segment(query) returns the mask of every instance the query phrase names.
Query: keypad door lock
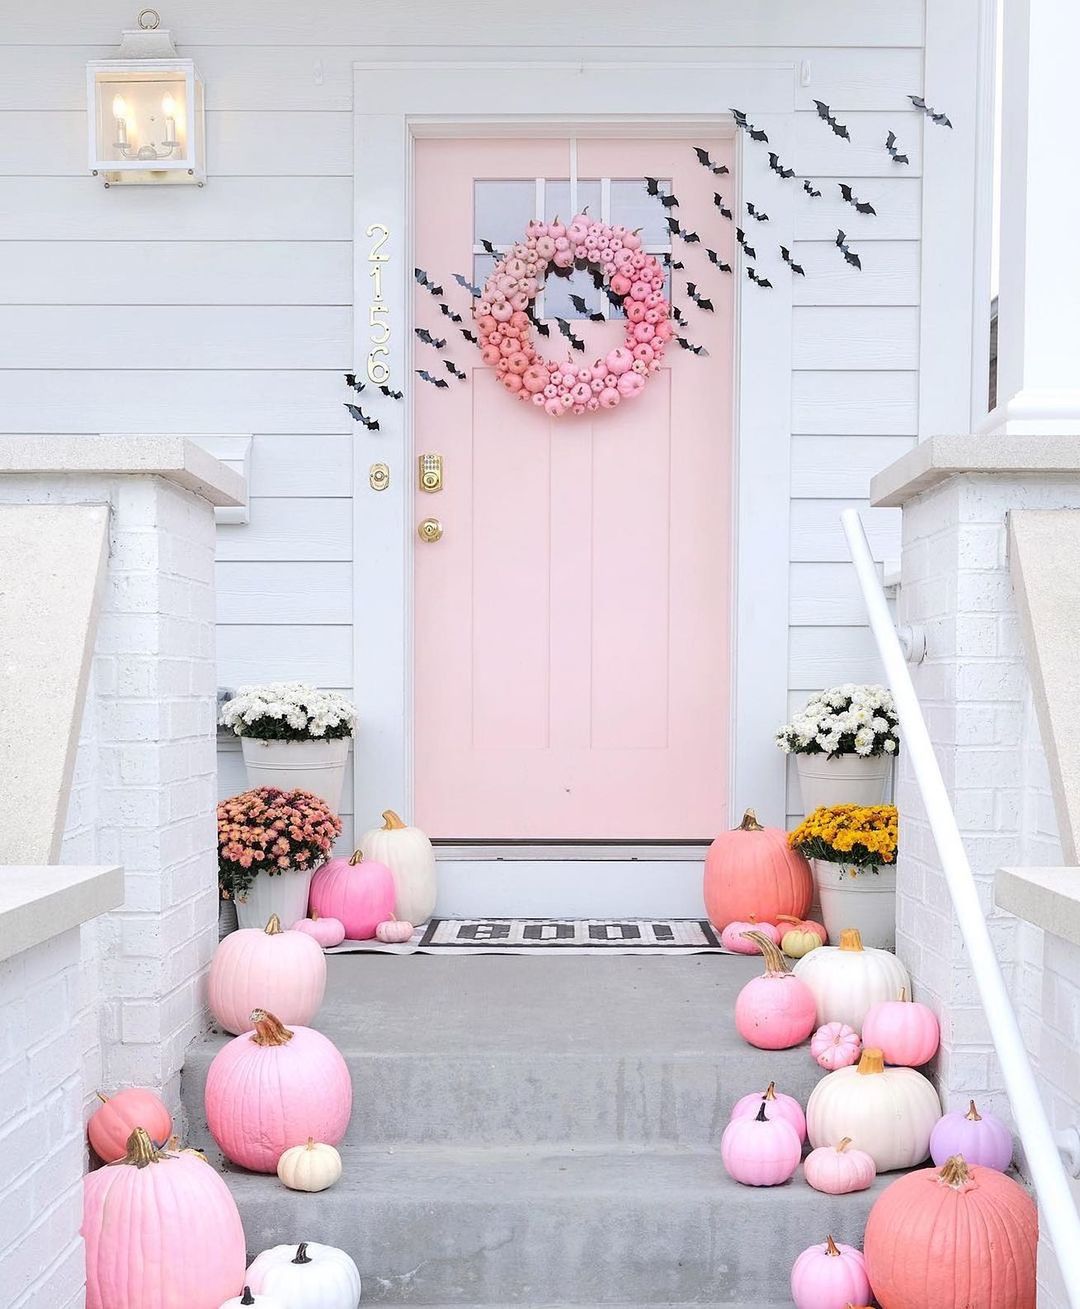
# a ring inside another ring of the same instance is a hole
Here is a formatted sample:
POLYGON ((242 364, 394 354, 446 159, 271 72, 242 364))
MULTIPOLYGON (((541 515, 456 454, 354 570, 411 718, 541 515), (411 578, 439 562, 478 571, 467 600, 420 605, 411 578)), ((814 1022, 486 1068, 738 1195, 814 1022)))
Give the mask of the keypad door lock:
POLYGON ((443 490, 443 459, 441 455, 436 453, 425 453, 418 456, 418 482, 420 490, 427 493, 434 493, 443 490))

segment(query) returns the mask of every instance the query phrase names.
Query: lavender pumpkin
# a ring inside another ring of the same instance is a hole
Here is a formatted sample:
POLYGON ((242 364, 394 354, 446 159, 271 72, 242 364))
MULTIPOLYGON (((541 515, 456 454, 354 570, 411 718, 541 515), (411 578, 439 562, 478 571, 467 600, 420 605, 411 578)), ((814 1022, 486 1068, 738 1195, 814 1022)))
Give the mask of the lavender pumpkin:
POLYGON ((977 1164, 1003 1172, 1007 1171, 1012 1161, 1013 1151, 1013 1139, 1009 1128, 998 1118, 991 1114, 980 1114, 972 1099, 967 1113, 956 1111, 945 1114, 934 1127, 930 1140, 930 1152, 935 1165, 941 1166, 954 1155, 962 1155, 969 1164, 977 1164))

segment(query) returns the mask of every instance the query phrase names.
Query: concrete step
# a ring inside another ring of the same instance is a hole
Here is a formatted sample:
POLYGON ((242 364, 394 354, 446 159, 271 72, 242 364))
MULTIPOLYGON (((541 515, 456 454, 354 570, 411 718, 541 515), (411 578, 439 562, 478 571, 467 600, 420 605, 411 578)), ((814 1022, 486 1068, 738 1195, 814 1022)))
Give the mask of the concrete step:
POLYGON ((344 1178, 331 1190, 313 1196, 286 1191, 275 1179, 231 1169, 224 1176, 237 1201, 252 1252, 276 1243, 315 1239, 346 1248, 358 1264, 365 1282, 364 1303, 431 1305, 721 1305, 786 1304, 790 1266, 797 1251, 829 1234, 858 1245, 872 1202, 891 1178, 881 1178, 870 1191, 835 1198, 811 1190, 799 1176, 782 1188, 743 1188, 726 1176, 716 1150, 652 1146, 604 1148, 344 1148, 344 1178))

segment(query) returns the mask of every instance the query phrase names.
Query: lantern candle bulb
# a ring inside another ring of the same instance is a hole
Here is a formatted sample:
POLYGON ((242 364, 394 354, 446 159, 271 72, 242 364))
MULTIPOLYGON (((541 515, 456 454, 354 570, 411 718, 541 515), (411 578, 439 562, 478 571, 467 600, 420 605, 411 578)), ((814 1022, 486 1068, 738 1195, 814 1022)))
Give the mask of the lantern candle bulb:
POLYGON ((127 108, 125 100, 121 95, 117 94, 113 100, 112 105, 115 127, 115 135, 114 146, 118 149, 126 149, 129 143, 127 128, 127 108))
POLYGON ((166 92, 162 99, 162 111, 165 118, 165 130, 163 146, 173 148, 178 144, 176 130, 176 106, 174 98, 170 93, 166 92))

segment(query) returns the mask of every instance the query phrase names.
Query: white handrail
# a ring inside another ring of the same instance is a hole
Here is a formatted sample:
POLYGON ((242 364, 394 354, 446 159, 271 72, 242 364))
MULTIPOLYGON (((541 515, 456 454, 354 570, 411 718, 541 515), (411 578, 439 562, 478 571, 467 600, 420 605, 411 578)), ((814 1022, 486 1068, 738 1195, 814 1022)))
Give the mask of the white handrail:
POLYGON ((903 749, 917 781, 978 988, 1031 1177, 1041 1208, 1041 1219, 1048 1229, 1071 1309, 1080 1309, 1080 1220, 989 933, 968 859, 907 665, 904 658, 858 511, 848 508, 841 517, 874 635, 903 731, 903 749))

